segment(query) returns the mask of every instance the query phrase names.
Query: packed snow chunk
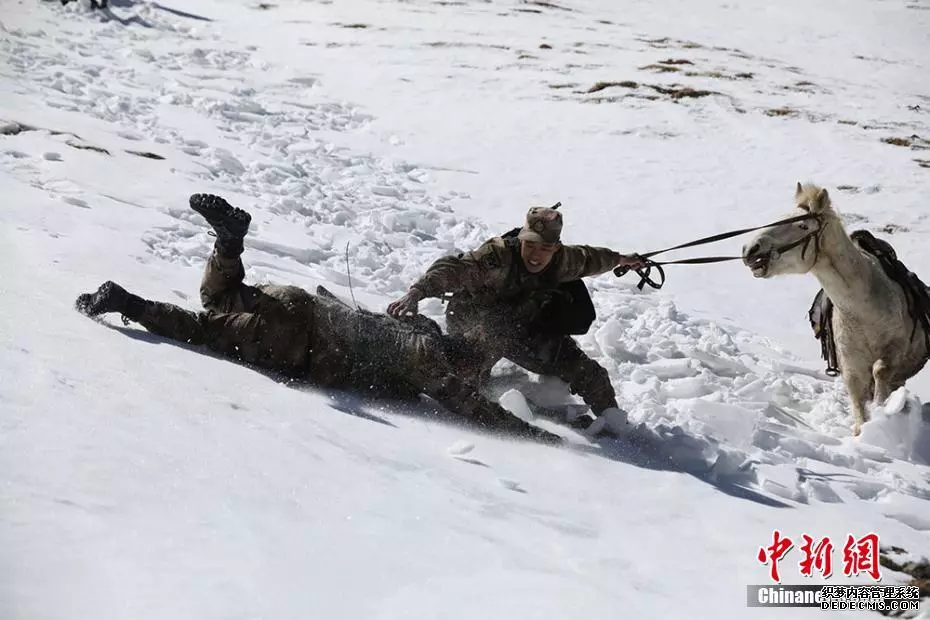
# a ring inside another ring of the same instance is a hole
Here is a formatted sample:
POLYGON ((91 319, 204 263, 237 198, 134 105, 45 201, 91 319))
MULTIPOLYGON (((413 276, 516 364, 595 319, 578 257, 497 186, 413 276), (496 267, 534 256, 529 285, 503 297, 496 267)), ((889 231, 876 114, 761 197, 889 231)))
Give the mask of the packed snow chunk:
POLYGON ((697 398, 712 393, 714 389, 704 376, 695 376, 669 380, 662 385, 667 398, 680 399, 697 398))
POLYGON ((751 371, 744 365, 737 361, 731 360, 696 349, 686 351, 688 355, 716 374, 723 377, 737 377, 748 374, 751 371))
POLYGON ((859 439, 861 443, 868 444, 882 448, 892 457, 923 464, 930 464, 930 416, 926 413, 923 405, 918 397, 910 394, 902 387, 894 392, 882 407, 873 408, 870 415, 870 420, 863 425, 859 439))
POLYGON ((522 420, 528 422, 533 420, 534 416, 523 394, 518 389, 510 389, 502 395, 499 400, 499 404, 522 420))
POLYGON ((699 372, 694 361, 687 358, 676 358, 672 359, 662 359, 653 361, 642 368, 655 374, 659 379, 664 380, 692 377, 698 374, 699 372))
POLYGON ((450 455, 459 456, 470 453, 475 447, 474 443, 462 440, 456 442, 446 450, 450 455))
POLYGON ((916 530, 923 531, 930 531, 930 512, 926 508, 927 500, 896 492, 888 492, 878 499, 877 503, 881 505, 882 512, 888 517, 896 520, 916 530))
POLYGON ((808 497, 820 502, 827 503, 843 503, 842 499, 832 488, 829 483, 822 480, 808 479, 800 485, 802 490, 808 497))
POLYGON ((720 440, 740 449, 748 449, 752 444, 758 418, 758 413, 733 404, 709 402, 701 398, 679 403, 681 410, 693 418, 705 423, 709 427, 709 431, 720 440))
POLYGON ((780 465, 761 465, 757 467, 757 472, 760 488, 764 491, 789 500, 806 503, 807 497, 800 485, 795 463, 780 465))

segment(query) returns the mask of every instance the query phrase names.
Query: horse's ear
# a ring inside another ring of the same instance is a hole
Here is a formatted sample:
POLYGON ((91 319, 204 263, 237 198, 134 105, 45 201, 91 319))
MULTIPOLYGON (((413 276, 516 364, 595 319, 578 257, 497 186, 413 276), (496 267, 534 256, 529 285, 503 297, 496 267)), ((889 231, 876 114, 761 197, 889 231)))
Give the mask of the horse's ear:
POLYGON ((796 188, 795 198, 796 198, 800 197, 803 192, 802 184, 798 181, 796 188))
POLYGON ((813 209, 816 212, 820 212, 830 207, 830 198, 827 189, 822 188, 817 194, 814 200, 813 209))

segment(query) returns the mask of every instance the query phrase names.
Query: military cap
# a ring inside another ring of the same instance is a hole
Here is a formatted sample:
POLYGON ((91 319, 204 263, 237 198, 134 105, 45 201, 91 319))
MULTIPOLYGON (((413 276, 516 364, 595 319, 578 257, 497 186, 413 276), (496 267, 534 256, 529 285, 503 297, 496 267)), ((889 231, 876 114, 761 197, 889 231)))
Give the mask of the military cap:
POLYGON ((550 244, 559 242, 563 223, 561 213, 555 209, 547 207, 531 207, 527 213, 525 223, 518 235, 518 239, 550 244))

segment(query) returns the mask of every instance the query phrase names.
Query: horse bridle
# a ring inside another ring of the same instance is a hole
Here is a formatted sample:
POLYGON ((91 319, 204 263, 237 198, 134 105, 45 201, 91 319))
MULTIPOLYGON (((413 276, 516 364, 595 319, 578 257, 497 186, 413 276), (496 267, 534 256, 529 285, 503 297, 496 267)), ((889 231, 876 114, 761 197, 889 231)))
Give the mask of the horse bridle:
MULTIPOLYGON (((742 256, 715 256, 691 258, 668 261, 652 261, 651 257, 670 251, 703 245, 730 238, 750 232, 801 221, 814 220, 818 223, 817 228, 792 242, 772 249, 780 254, 802 244, 802 260, 812 240, 814 241, 814 250, 819 256, 821 235, 824 227, 822 214, 810 212, 806 205, 798 205, 808 213, 787 218, 765 225, 720 233, 671 247, 634 256, 645 260, 645 266, 634 270, 642 278, 636 287, 641 291, 646 283, 655 289, 659 289, 664 285, 665 275, 662 265, 679 264, 705 264, 738 260, 742 260, 742 256), (653 267, 657 270, 661 278, 660 282, 656 282, 650 277, 653 267)), ((613 271, 618 278, 630 271, 630 267, 617 267, 613 271)))

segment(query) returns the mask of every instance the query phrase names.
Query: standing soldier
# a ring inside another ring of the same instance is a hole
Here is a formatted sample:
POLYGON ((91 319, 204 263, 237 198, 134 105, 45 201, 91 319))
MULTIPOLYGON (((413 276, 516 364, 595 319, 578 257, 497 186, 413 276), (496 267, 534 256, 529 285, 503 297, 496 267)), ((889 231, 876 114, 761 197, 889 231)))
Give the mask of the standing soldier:
POLYGON ((424 317, 403 320, 350 307, 319 286, 316 296, 298 287, 274 285, 246 286, 241 255, 252 216, 215 195, 194 194, 189 205, 214 228, 217 238, 214 251, 207 263, 199 292, 206 312, 195 313, 168 303, 145 300, 109 280, 95 292, 79 295, 76 309, 92 317, 112 311, 145 327, 148 331, 181 342, 205 346, 226 356, 320 386, 352 390, 379 396, 412 398, 423 392, 453 412, 472 419, 481 425, 558 444, 562 438, 523 421, 499 405, 487 399, 455 373, 455 351, 436 323, 424 317))
POLYGON ((622 433, 628 430, 627 414, 619 409, 607 370, 583 352, 570 334, 586 332, 590 321, 579 332, 570 326, 578 299, 564 304, 562 284, 607 272, 617 267, 641 268, 645 263, 638 256, 621 254, 607 248, 561 244, 562 216, 556 208, 534 207, 528 211, 524 225, 517 234, 491 238, 474 251, 437 259, 403 297, 388 305, 387 312, 394 317, 417 313, 419 300, 452 294, 446 310, 447 327, 450 334, 461 339, 475 355, 470 379, 480 386, 487 380, 491 369, 499 359, 506 358, 534 373, 556 376, 569 384, 572 392, 580 395, 597 419, 591 429, 601 430, 606 424, 611 431, 622 433))

